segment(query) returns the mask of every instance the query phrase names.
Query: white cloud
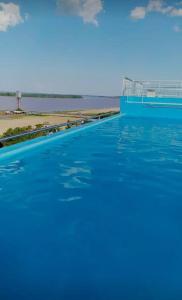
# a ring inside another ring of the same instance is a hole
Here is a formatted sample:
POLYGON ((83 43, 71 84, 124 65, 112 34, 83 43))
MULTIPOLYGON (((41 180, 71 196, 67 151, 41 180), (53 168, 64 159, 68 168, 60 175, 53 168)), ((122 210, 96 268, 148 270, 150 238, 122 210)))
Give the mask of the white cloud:
POLYGON ((81 17, 85 23, 91 23, 97 26, 98 25, 97 16, 103 9, 103 4, 101 0, 57 0, 57 4, 59 9, 62 14, 75 15, 81 17))
POLYGON ((24 21, 23 18, 20 13, 20 9, 19 6, 13 3, 6 3, 0 2, 0 31, 7 31, 9 27, 13 27, 23 22, 24 21))
POLYGON ((134 19, 138 20, 139 19, 144 19, 146 15, 147 11, 146 13, 146 8, 144 7, 137 7, 131 11, 131 18, 134 19))
POLYGON ((136 20, 143 19, 149 14, 153 12, 161 13, 162 14, 173 17, 182 17, 182 8, 179 7, 182 6, 182 2, 180 1, 175 4, 175 6, 171 6, 167 5, 166 1, 162 0, 149 0, 148 4, 146 6, 142 6, 134 8, 131 12, 131 18, 136 20))
POLYGON ((173 30, 177 33, 181 32, 182 30, 180 26, 176 25, 173 27, 173 30))
POLYGON ((181 17, 182 15, 182 8, 176 9, 178 8, 173 8, 170 13, 171 16, 176 17, 181 17))
POLYGON ((162 0, 150 0, 146 8, 146 9, 148 13, 153 12, 158 12, 163 14, 167 14, 172 8, 171 6, 166 5, 166 3, 162 0))

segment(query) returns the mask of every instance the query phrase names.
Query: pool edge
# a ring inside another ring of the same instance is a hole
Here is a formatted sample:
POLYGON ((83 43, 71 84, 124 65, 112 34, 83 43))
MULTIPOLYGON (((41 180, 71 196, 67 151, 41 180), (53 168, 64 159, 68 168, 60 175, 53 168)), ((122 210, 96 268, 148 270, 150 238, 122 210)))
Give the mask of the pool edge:
POLYGON ((93 123, 79 126, 76 128, 70 129, 66 131, 62 132, 56 133, 52 135, 41 137, 14 145, 0 149, 0 162, 13 157, 20 154, 30 150, 41 146, 48 143, 64 138, 68 136, 76 134, 82 131, 90 129, 94 127, 113 120, 122 117, 122 114, 118 113, 120 114, 101 120, 97 121, 93 123))

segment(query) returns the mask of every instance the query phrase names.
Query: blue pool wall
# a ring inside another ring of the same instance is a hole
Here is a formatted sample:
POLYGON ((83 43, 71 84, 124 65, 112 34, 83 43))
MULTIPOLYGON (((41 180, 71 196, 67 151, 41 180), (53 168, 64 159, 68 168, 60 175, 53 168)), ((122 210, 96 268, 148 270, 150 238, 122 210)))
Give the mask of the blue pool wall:
POLYGON ((127 96, 122 96, 120 100, 120 105, 121 113, 124 115, 131 117, 150 117, 177 119, 182 119, 182 106, 178 106, 177 103, 182 104, 182 99, 180 98, 158 98, 160 97, 154 98, 144 97, 143 99, 140 97, 133 96, 128 98, 127 96), (174 105, 172 105, 168 106, 167 103, 174 103, 174 105), (154 104, 150 105, 146 103, 151 102, 154 104), (128 104, 127 99, 131 102, 133 103, 129 103, 128 104), (141 103, 136 103, 139 102, 141 103), (164 103, 166 104, 161 104, 164 103))

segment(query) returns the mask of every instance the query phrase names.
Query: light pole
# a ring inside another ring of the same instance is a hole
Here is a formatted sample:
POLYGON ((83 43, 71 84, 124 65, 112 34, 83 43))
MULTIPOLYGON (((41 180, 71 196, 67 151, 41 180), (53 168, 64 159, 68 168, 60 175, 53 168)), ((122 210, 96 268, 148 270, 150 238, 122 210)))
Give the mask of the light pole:
POLYGON ((20 111, 21 110, 21 106, 20 108, 21 104, 22 95, 20 91, 18 91, 16 92, 17 106, 17 110, 20 111))

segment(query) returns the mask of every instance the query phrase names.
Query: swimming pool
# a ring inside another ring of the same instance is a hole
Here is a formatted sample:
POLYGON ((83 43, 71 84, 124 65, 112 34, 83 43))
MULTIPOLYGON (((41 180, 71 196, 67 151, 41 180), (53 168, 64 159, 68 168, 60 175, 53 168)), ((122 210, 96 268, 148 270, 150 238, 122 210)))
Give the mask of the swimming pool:
POLYGON ((113 120, 41 146, 20 154, 9 161, 0 161, 0 269, 0 299, 47 299, 163 299, 182 299, 182 293, 182 200, 181 180, 182 176, 182 124, 171 121, 149 119, 130 119, 118 117, 113 120))

